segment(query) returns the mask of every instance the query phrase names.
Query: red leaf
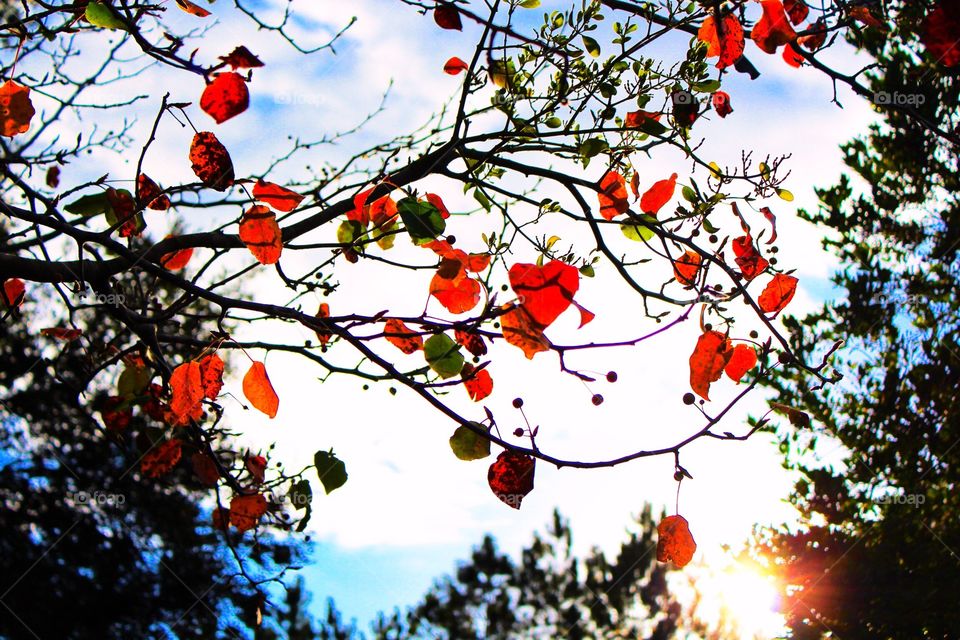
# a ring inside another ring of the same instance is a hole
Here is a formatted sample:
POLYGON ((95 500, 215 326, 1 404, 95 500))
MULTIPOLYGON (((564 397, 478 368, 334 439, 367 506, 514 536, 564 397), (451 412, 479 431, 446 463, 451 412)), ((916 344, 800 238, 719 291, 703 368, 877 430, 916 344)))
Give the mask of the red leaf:
POLYGON ((267 464, 267 460, 262 456, 256 455, 254 456, 248 456, 245 461, 245 467, 252 477, 256 484, 261 484, 264 480, 267 464))
POLYGON ((819 49, 825 43, 827 35, 826 24, 824 20, 820 18, 808 29, 812 32, 808 35, 798 37, 797 42, 803 47, 812 51, 819 49))
POLYGON ((207 17, 211 14, 209 11, 195 4, 189 0, 175 0, 177 5, 184 11, 197 17, 207 17))
POLYGON ((722 17, 721 26, 722 35, 718 33, 715 18, 711 15, 706 18, 698 32, 698 38, 708 44, 707 57, 719 56, 717 67, 722 69, 735 63, 743 54, 745 42, 743 29, 738 19, 732 13, 722 17))
POLYGON ((796 26, 803 22, 807 17, 809 13, 809 9, 804 0, 784 0, 783 6, 792 24, 796 26))
POLYGON ((443 219, 446 219, 450 217, 450 214, 448 210, 439 195, 429 193, 426 194, 426 198, 429 203, 434 205, 439 211, 443 219))
POLYGON ((124 409, 117 408, 124 402, 124 398, 119 396, 111 396, 104 401, 102 406, 99 410, 104 424, 109 431, 118 432, 122 431, 128 427, 132 419, 132 410, 129 406, 124 409))
POLYGON ((256 259, 262 264, 275 264, 280 258, 283 246, 280 228, 276 220, 276 214, 264 205, 253 205, 244 215, 239 227, 239 236, 256 259))
POLYGON ((534 321, 526 310, 521 306, 517 306, 500 317, 502 332, 504 338, 508 343, 518 347, 522 350, 528 359, 532 359, 536 353, 550 350, 550 344, 543 332, 543 327, 534 321))
POLYGON ((30 121, 36 112, 29 96, 30 89, 11 80, 7 80, 0 88, 0 136, 13 137, 29 130, 30 121))
POLYGON ((467 63, 458 57, 455 56, 448 59, 443 68, 444 72, 450 75, 457 75, 467 70, 470 67, 467 63))
POLYGON ((181 442, 175 438, 154 446, 141 458, 141 472, 146 476, 152 478, 156 478, 170 472, 180 460, 182 455, 182 449, 181 442))
POLYGON ((769 245, 774 243, 777 239, 776 220, 775 216, 769 207, 762 207, 761 212, 767 221, 771 224, 772 230, 772 234, 770 239, 765 243, 769 245))
POLYGON ((193 247, 180 250, 165 254, 160 258, 160 264, 168 270, 173 271, 179 270, 185 267, 189 262, 192 257, 193 251, 193 247))
POLYGON ((884 24, 871 13, 869 8, 865 6, 856 6, 848 9, 848 14, 855 19, 865 25, 881 29, 884 29, 884 24))
POLYGON ((534 322, 540 326, 541 330, 549 326, 571 304, 579 286, 579 273, 576 267, 554 260, 542 267, 532 264, 517 263, 509 271, 510 285, 520 298, 520 305, 534 322))
POLYGON ((12 278, 4 281, 3 289, 4 301, 7 307, 19 307, 23 303, 25 295, 25 286, 23 281, 18 278, 12 278))
POLYGON ((218 191, 225 191, 232 183, 234 179, 234 169, 228 152, 212 132, 199 132, 194 137, 191 145, 189 157, 191 161, 193 171, 205 186, 218 191))
POLYGON ((218 397, 223 385, 223 380, 224 364, 222 360, 216 353, 205 356, 199 363, 200 369, 201 383, 205 397, 212 400, 218 397))
POLYGON ((699 337, 696 347, 689 360, 691 389, 706 400, 709 400, 709 388, 712 382, 719 380, 724 369, 732 354, 729 341, 724 334, 711 330, 704 333, 699 337))
POLYGON ((471 399, 476 402, 483 400, 491 394, 493 389, 493 380, 486 368, 475 372, 473 366, 466 363, 461 371, 461 375, 464 380, 464 385, 471 399))
POLYGON ((796 33, 789 23, 782 3, 778 0, 760 0, 763 10, 763 16, 753 28, 751 37, 760 49, 770 54, 774 54, 780 46, 792 42, 796 37, 796 33))
POLYGON ((198 452, 191 455, 191 465, 195 475, 202 484, 212 487, 217 485, 220 476, 216 464, 213 459, 202 453, 198 452))
POLYGON ((783 274, 776 274, 770 282, 768 283, 758 299, 759 306, 766 313, 772 313, 777 314, 785 308, 787 304, 791 301, 795 293, 798 279, 792 276, 783 274))
POLYGON ((495 495, 503 502, 512 508, 519 509, 523 498, 533 490, 534 486, 535 458, 505 449, 498 457, 488 470, 488 484, 495 495))
POLYGON ((629 208, 628 195, 626 188, 625 181, 622 175, 612 170, 607 172, 601 181, 600 186, 601 190, 597 193, 600 205, 600 213, 607 220, 612 220, 617 216, 626 212, 629 208))
POLYGON ((744 375, 757 364, 758 358, 755 350, 747 344, 737 344, 733 349, 729 360, 724 370, 727 376, 738 383, 744 375))
POLYGON ((269 379, 267 372, 263 363, 258 361, 253 363, 244 377, 242 386, 244 395, 256 409, 266 414, 272 419, 277 415, 279 404, 279 399, 269 379))
POLYGON ((229 65, 234 69, 243 68, 255 68, 264 66, 263 62, 261 61, 244 46, 238 46, 228 55, 219 57, 220 60, 229 65))
POLYGON ((473 355, 478 357, 487 354, 487 347, 482 337, 478 334, 465 331, 460 329, 455 329, 455 341, 466 349, 473 355))
POLYGON ((645 213, 652 216, 656 216, 657 212, 672 198, 675 191, 676 185, 677 174, 673 173, 669 179, 658 181, 643 194, 640 201, 640 209, 645 213))
POLYGON ((655 112, 649 112, 642 110, 636 110, 638 111, 628 112, 624 121, 624 127, 631 128, 637 128, 643 125, 647 120, 651 120, 657 122, 661 119, 663 113, 655 112))
POLYGON ((663 519, 658 525, 657 560, 661 562, 673 562, 676 567, 681 568, 688 564, 692 559, 697 547, 686 519, 678 514, 663 519))
POLYGON ((792 45, 788 43, 784 46, 783 57, 784 61, 789 65, 795 68, 800 68, 803 64, 805 60, 803 56, 794 49, 792 45))
POLYGON ((466 276, 461 264, 458 275, 449 279, 444 277, 442 265, 440 271, 434 275, 431 281, 429 291, 447 310, 454 314, 460 314, 468 312, 474 308, 480 301, 481 286, 477 281, 466 276))
POLYGON ((201 108, 219 124, 245 111, 249 105, 249 94, 245 79, 240 75, 234 72, 224 72, 217 75, 213 81, 207 85, 201 96, 200 103, 201 108))
POLYGON ((728 115, 733 112, 730 102, 730 95, 722 91, 718 91, 712 94, 712 104, 714 109, 721 118, 724 118, 728 115))
POLYGON ((113 211, 117 223, 121 223, 119 227, 119 233, 121 237, 128 237, 139 236, 142 232, 144 227, 141 215, 137 215, 136 204, 131 194, 124 190, 117 190, 113 188, 108 188, 105 194, 108 202, 113 211))
POLYGON ((59 186, 60 178, 60 166, 52 166, 48 168, 46 173, 45 182, 47 186, 55 189, 59 186))
POLYGON ((769 265, 768 261, 761 256, 757 251, 750 236, 746 235, 734 239, 732 246, 735 254, 735 262, 739 267, 744 278, 749 281, 764 271, 769 265))
POLYGON ((231 501, 229 510, 230 522, 238 531, 243 532, 256 527, 260 520, 267 510, 267 502, 264 496, 260 494, 235 496, 231 501))
POLYGON ((955 0, 942 0, 925 19, 921 29, 921 40, 924 45, 936 62, 948 68, 960 65, 960 11, 960 7, 955 0))
POLYGON ((354 208, 346 213, 348 220, 354 221, 360 223, 364 229, 369 225, 370 219, 369 206, 365 203, 376 187, 372 187, 355 195, 353 199, 354 208))
POLYGON ((442 2, 434 9, 434 18, 437 25, 444 29, 462 31, 462 25, 458 9, 453 4, 446 2, 442 2))
POLYGON ((389 342, 408 355, 423 349, 423 338, 415 332, 410 329, 401 321, 397 319, 391 318, 386 321, 384 332, 384 336, 389 342))
POLYGON ((253 189, 253 196, 255 199, 266 203, 275 209, 282 212, 289 212, 295 209, 303 200, 304 196, 276 184, 258 180, 253 189))
POLYGON ((691 250, 687 250, 674 264, 674 274, 677 281, 686 286, 691 286, 695 284, 697 275, 699 271, 702 259, 700 254, 691 250))
POLYGON ((82 331, 78 329, 70 329, 59 327, 50 327, 41 329, 41 334, 50 337, 68 342, 75 340, 82 335, 82 331))
MULTIPOLYGON (((315 317, 319 319, 330 318, 330 309, 328 303, 320 303, 317 313, 315 317)), ((328 331, 316 330, 315 332, 321 345, 322 346, 326 346, 332 336, 332 333, 328 331)))
POLYGON ((198 420, 202 414, 202 401, 204 397, 204 390, 200 364, 192 361, 180 365, 174 369, 170 377, 169 384, 171 388, 172 396, 170 404, 170 409, 178 424, 187 424, 190 419, 198 420))
POLYGON ((138 176, 136 190, 136 197, 138 204, 138 208, 144 207, 154 210, 166 210, 170 208, 171 204, 169 198, 163 194, 159 186, 150 177, 142 173, 138 176))

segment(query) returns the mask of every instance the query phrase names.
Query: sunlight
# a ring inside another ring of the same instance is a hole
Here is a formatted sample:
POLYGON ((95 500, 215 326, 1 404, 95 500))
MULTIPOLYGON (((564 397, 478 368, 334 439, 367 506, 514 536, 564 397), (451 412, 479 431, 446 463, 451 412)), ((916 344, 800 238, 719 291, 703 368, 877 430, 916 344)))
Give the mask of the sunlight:
POLYGON ((702 597, 698 607, 699 616, 713 627, 740 638, 760 639, 765 640, 781 636, 784 631, 784 621, 780 610, 781 598, 776 580, 764 572, 760 566, 747 562, 735 562, 721 569, 711 570, 696 579, 695 587, 702 597))

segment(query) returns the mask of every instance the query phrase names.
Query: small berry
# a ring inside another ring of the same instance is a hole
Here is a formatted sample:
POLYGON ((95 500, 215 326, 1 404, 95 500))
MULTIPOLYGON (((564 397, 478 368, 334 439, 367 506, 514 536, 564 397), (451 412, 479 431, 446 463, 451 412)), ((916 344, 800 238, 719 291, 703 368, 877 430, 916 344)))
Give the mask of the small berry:
POLYGON ((592 400, 593 405, 598 406, 602 404, 604 400, 603 396, 600 394, 594 394, 592 397, 591 402, 592 400))
POLYGON ((618 379, 618 375, 615 371, 611 371, 606 374, 606 378, 608 382, 613 383, 617 381, 618 379))
POLYGON ((683 477, 684 477, 682 472, 678 470, 677 472, 676 470, 673 476, 675 481, 679 482, 682 481, 683 477))
POLYGON ((453 245, 456 243, 456 237, 452 235, 449 235, 446 240, 448 244, 453 245))
POLYGON ((780 351, 778 354, 778 361, 782 364, 787 364, 792 362, 793 358, 789 353, 780 351))
POLYGON ((509 290, 509 287, 506 285, 502 285, 501 287, 501 291, 505 292, 509 290))
POLYGON ((688 392, 683 395, 682 401, 686 405, 692 405, 695 401, 695 397, 693 393, 688 392))
POLYGON ((390 389, 389 387, 389 392, 391 395, 395 395, 397 394, 397 390, 395 387, 391 387, 390 389))
POLYGON ((759 337, 759 333, 755 330, 751 330, 749 334, 752 339, 756 339, 759 337))
POLYGON ((364 384, 362 388, 365 391, 369 390, 369 386, 368 384, 364 384))
POLYGON ((523 435, 523 429, 518 427, 514 430, 513 435, 516 437, 522 437, 523 435))
POLYGON ((523 400, 520 398, 515 398, 512 403, 514 408, 520 409, 523 405, 523 400))
POLYGON ((716 235, 713 235, 709 236, 709 242, 714 243, 715 243, 718 241, 718 237, 716 235))
POLYGON ((712 329, 712 324, 708 323, 704 325, 704 330, 707 331, 711 331, 712 329))

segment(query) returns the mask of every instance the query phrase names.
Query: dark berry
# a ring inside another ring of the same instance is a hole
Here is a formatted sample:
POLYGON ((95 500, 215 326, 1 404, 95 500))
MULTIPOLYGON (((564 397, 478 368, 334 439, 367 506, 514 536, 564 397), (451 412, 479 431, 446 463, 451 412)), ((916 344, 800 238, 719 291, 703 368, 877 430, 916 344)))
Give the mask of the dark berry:
POLYGON ((523 435, 523 429, 521 428, 516 428, 512 434, 516 437, 522 437, 523 435))
POLYGON ((688 392, 683 395, 682 401, 686 405, 692 405, 695 401, 695 397, 693 393, 688 392))
POLYGON ((679 482, 682 481, 683 477, 684 477, 682 472, 678 470, 677 472, 676 470, 673 476, 675 481, 679 482))
POLYGON ((602 404, 604 400, 603 396, 600 394, 594 394, 592 397, 591 402, 592 400, 593 405, 598 406, 602 404))
POLYGON ((709 238, 709 242, 714 243, 715 243, 718 241, 718 237, 715 235, 710 235, 709 238))
POLYGON ((523 400, 520 398, 515 398, 512 403, 514 408, 520 409, 523 405, 523 400))
POLYGON ((752 330, 749 335, 752 339, 756 339, 759 337, 759 333, 755 330, 752 330))
POLYGON ((617 381, 618 379, 618 375, 615 371, 611 371, 606 374, 606 378, 608 382, 613 383, 617 381))

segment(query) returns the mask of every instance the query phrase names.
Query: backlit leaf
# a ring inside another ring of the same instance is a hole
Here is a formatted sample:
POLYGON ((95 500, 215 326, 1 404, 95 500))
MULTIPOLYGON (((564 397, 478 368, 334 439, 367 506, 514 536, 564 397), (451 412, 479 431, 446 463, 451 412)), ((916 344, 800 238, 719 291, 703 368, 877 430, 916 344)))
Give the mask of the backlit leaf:
POLYGON ((960 11, 960 5, 954 0, 941 0, 927 16, 923 23, 921 30, 921 40, 927 50, 937 63, 949 68, 960 65, 960 11))
POLYGON ((626 188, 625 181, 622 175, 612 170, 606 173, 600 183, 600 190, 598 194, 601 215, 607 220, 611 220, 617 216, 626 212, 629 208, 628 195, 626 188))
POLYGON ((248 401, 257 409, 271 418, 275 418, 279 405, 279 399, 269 379, 267 372, 263 363, 258 361, 253 363, 243 379, 243 392, 248 401))
MULTIPOLYGON (((491 452, 490 441, 467 426, 462 424, 454 432, 448 441, 453 452, 458 459, 466 461, 471 461, 485 458, 489 456, 491 452)), ((484 430, 488 429, 479 423, 473 422, 474 426, 484 430)))
POLYGON ((276 184, 259 180, 255 184, 253 190, 253 197, 257 200, 264 202, 280 212, 289 212, 295 209, 303 200, 304 196, 276 184))
POLYGON ((114 12, 110 6, 102 2, 88 2, 84 14, 87 21, 96 26, 107 29, 125 29, 126 25, 114 12))
MULTIPOLYGON (((318 311, 315 317, 318 319, 330 318, 330 311, 329 304, 324 302, 319 304, 318 311)), ((317 329, 315 332, 321 345, 324 346, 329 342, 333 334, 330 332, 317 329)))
POLYGON ((443 379, 450 378, 460 373, 464 364, 464 358, 457 344, 445 334, 441 333, 432 336, 424 342, 424 352, 425 358, 430 367, 443 379))
POLYGON ((230 523, 241 533, 256 527, 264 514, 266 513, 268 506, 267 499, 262 495, 258 493, 249 495, 237 495, 231 500, 229 512, 230 523))
POLYGON ((749 281, 756 277, 765 270, 769 265, 768 261, 759 254, 750 235, 736 237, 732 243, 735 256, 735 262, 739 267, 744 278, 749 281))
POLYGON ((745 44, 744 31, 738 19, 732 14, 728 14, 722 18, 720 25, 722 34, 718 32, 717 24, 713 15, 707 16, 698 32, 698 39, 708 44, 707 57, 720 56, 716 66, 721 69, 733 64, 742 56, 745 44))
POLYGON ((681 568, 688 564, 692 559, 697 547, 689 528, 689 524, 685 518, 679 515, 672 515, 664 518, 658 525, 657 560, 661 562, 672 562, 676 567, 681 568))
POLYGON ((709 390, 711 383, 719 380, 732 354, 728 338, 723 334, 712 330, 703 333, 698 339, 697 345, 689 360, 691 389, 704 399, 709 401, 709 390))
POLYGON ((446 2, 440 2, 434 10, 434 19, 437 25, 444 29, 461 31, 462 29, 462 24, 458 9, 452 3, 446 2))
POLYGON ((448 59, 443 68, 444 72, 450 75, 457 75, 467 70, 469 66, 467 63, 458 57, 455 56, 448 59))
POLYGON ((783 5, 780 0, 760 0, 764 14, 752 30, 751 37, 760 49, 770 54, 774 54, 779 47, 793 41, 796 37, 796 33, 788 21, 783 5))
POLYGON ((228 152, 212 132, 199 132, 194 136, 191 146, 189 155, 193 171, 205 186, 218 191, 225 191, 234 181, 234 168, 228 152))
POLYGON ((154 210, 166 210, 170 208, 171 204, 169 198, 165 195, 157 184, 150 177, 142 173, 138 176, 136 190, 136 199, 140 207, 145 207, 154 210))
POLYGON ((207 85, 201 96, 200 103, 201 108, 219 124, 245 111, 249 105, 249 94, 246 84, 246 80, 239 74, 231 71, 218 74, 211 83, 207 85))
POLYGON ((423 338, 415 332, 411 330, 401 321, 394 318, 386 320, 386 325, 384 331, 384 337, 392 344, 408 355, 423 349, 424 345, 423 338))
POLYGON ((676 186, 677 174, 673 173, 669 179, 661 180, 655 183, 642 195, 640 202, 640 208, 646 215, 656 216, 657 212, 673 197, 676 186))
POLYGON ((471 399, 476 402, 483 400, 491 394, 493 389, 493 380, 486 368, 475 372, 473 366, 469 364, 465 364, 461 371, 461 375, 464 379, 464 385, 471 399))
POLYGON ((13 137, 29 130, 30 121, 35 114, 35 110, 29 97, 30 89, 11 80, 7 80, 0 88, 0 135, 7 137, 13 137))
POLYGON ((787 306, 794 296, 798 282, 798 279, 792 276, 783 274, 776 274, 773 278, 766 286, 764 290, 758 298, 758 303, 761 309, 766 313, 772 313, 777 314, 787 306))
POLYGON ((23 303, 25 291, 25 286, 23 281, 17 277, 4 280, 3 289, 4 302, 6 307, 18 307, 23 303))
POLYGON ((504 338, 508 343, 518 347, 522 350, 528 359, 532 359, 536 353, 550 350, 550 344, 543 332, 543 327, 534 321, 526 310, 521 306, 517 306, 500 317, 502 333, 504 338))
POLYGON ((264 66, 262 61, 243 46, 238 46, 229 54, 225 56, 220 56, 219 59, 230 66, 234 69, 244 68, 247 69, 260 67, 264 66))
POLYGON ((185 12, 198 17, 207 17, 211 14, 209 11, 197 5, 189 0, 175 0, 177 6, 185 12))
POLYGON ((348 478, 344 462, 339 459, 332 451, 319 451, 315 454, 314 461, 318 476, 327 494, 344 485, 348 478))
POLYGON ((720 91, 716 91, 712 96, 711 101, 715 111, 723 119, 733 111, 730 101, 730 96, 726 92, 720 91))
POLYGON ((223 385, 224 362, 216 353, 207 355, 199 361, 201 380, 204 396, 208 399, 216 399, 219 395, 223 385))
POLYGON ((194 474, 201 483, 209 487, 213 487, 217 485, 220 477, 219 471, 214 460, 207 455, 200 452, 196 452, 191 456, 190 461, 194 474))
POLYGON ((260 205, 254 205, 244 213, 239 228, 239 236, 256 259, 262 264, 274 264, 279 260, 283 248, 280 228, 276 220, 276 214, 266 206, 260 205))
POLYGON ((523 498, 534 489, 535 459, 527 455, 505 450, 498 457, 488 470, 488 483, 492 491, 502 502, 515 509, 519 509, 523 498))
POLYGON ((758 363, 757 354, 753 347, 745 344, 737 344, 733 349, 730 358, 727 363, 724 370, 727 376, 738 383, 744 375, 758 363))
POLYGON ((191 419, 197 420, 202 414, 202 400, 205 398, 200 363, 191 361, 182 364, 175 368, 171 375, 169 380, 172 396, 170 404, 170 409, 179 424, 186 424, 191 419))
POLYGON ((462 346, 473 355, 478 357, 487 354, 487 347, 481 335, 458 329, 455 330, 455 341, 462 346))
POLYGON ((576 268, 557 260, 553 260, 542 267, 532 264, 518 263, 511 267, 508 274, 511 287, 519 297, 521 307, 529 314, 530 318, 542 328, 548 327, 571 304, 579 286, 579 273, 576 268))
POLYGON ((686 286, 691 286, 696 283, 696 278, 700 268, 702 258, 700 254, 692 250, 687 250, 679 259, 674 262, 674 274, 677 281, 686 286))
POLYGON ((171 439, 154 446, 141 458, 141 471, 145 477, 157 478, 170 472, 180 460, 182 455, 182 443, 176 439, 171 439))

